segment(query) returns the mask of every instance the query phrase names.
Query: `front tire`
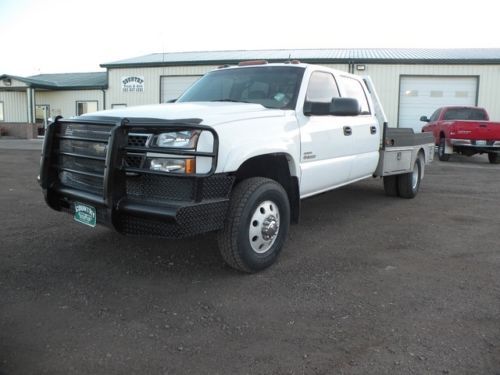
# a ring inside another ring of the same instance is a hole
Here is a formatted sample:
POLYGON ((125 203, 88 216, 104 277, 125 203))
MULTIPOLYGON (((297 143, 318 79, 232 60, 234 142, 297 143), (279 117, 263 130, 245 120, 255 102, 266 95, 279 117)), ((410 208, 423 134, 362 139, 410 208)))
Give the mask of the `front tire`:
POLYGON ((287 194, 283 187, 278 183, 268 178, 255 177, 241 181, 233 190, 224 228, 217 235, 220 252, 225 262, 231 267, 241 271, 251 273, 261 271, 274 263, 282 249, 287 236, 290 220, 290 206, 287 194))
POLYGON ((443 136, 440 140, 438 147, 438 157, 440 161, 448 161, 450 157, 450 155, 445 153, 445 142, 446 142, 444 137, 443 136))
POLYGON ((488 157, 489 163, 494 164, 499 164, 500 162, 500 157, 499 159, 498 153, 488 153, 488 157))
POLYGON ((419 157, 417 157, 414 164, 413 171, 409 173, 399 175, 398 180, 398 191, 400 197, 409 199, 413 198, 417 195, 419 188, 421 180, 422 172, 422 159, 419 157))

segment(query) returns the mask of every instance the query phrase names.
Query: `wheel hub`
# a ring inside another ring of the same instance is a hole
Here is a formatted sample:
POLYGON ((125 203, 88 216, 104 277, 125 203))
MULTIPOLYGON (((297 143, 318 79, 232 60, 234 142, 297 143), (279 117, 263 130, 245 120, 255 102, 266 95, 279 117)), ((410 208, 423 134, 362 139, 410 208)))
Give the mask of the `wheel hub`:
POLYGON ((273 245, 278 237, 280 226, 280 213, 277 204, 269 200, 261 203, 257 206, 251 218, 249 228, 249 239, 252 249, 257 253, 261 254, 267 252, 273 245))
POLYGON ((415 162, 415 164, 412 175, 412 186, 413 190, 415 190, 418 184, 419 172, 419 170, 417 165, 415 162))
POLYGON ((263 224, 262 227, 262 235, 265 241, 272 239, 276 234, 278 230, 278 224, 275 217, 272 214, 265 219, 263 224))

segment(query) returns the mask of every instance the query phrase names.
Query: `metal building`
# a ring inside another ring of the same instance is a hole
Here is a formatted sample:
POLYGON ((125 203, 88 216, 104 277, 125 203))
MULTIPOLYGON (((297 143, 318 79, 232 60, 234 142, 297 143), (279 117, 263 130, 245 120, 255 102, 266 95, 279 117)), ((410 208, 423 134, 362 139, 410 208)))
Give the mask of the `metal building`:
POLYGON ((43 74, 29 77, 22 77, 7 75, 0 75, 0 126, 6 134, 26 138, 31 138, 39 133, 43 133, 44 126, 50 117, 60 116, 67 117, 100 110, 105 108, 105 90, 107 86, 106 72, 90 73, 43 74))
POLYGON ((478 105, 487 108, 492 118, 500 121, 500 93, 497 89, 500 85, 500 49, 321 49, 319 50, 280 50, 201 52, 153 54, 104 64, 100 66, 108 69, 109 75, 108 102, 110 107, 118 105, 134 105, 146 103, 162 103, 177 97, 190 85, 203 74, 221 65, 231 65, 246 60, 264 59, 270 62, 280 62, 295 59, 305 62, 318 64, 360 75, 370 75, 376 85, 391 126, 411 127, 420 132, 422 124, 419 120, 421 115, 430 115, 438 106, 451 105, 478 105), (123 79, 136 76, 143 80, 141 91, 124 92, 123 79))
POLYGON ((500 90, 500 49, 311 49, 307 50, 273 50, 168 53, 154 54, 107 63, 100 65, 108 72, 90 73, 88 86, 76 84, 78 75, 44 75, 24 78, 9 76, 0 76, 0 121, 11 122, 35 121, 41 112, 36 112, 37 106, 45 106, 45 111, 52 116, 60 114, 66 117, 76 115, 83 111, 156 103, 163 103, 176 98, 203 74, 222 65, 231 65, 247 60, 265 59, 270 62, 282 62, 293 59, 323 65, 359 75, 370 75, 375 84, 389 119, 389 126, 412 127, 419 132, 423 124, 419 120, 421 115, 430 115, 437 108, 444 105, 477 105, 487 108, 493 120, 500 120, 500 90), (64 82, 64 76, 74 78, 73 85, 64 82), (80 108, 78 103, 88 103, 85 108, 80 108), (10 80, 10 87, 4 84, 10 80))

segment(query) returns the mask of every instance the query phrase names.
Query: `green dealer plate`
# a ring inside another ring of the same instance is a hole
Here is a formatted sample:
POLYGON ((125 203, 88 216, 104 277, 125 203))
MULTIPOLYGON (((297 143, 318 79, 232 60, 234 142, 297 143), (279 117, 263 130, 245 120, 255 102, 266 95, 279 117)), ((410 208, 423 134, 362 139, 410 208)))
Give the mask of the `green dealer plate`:
POLYGON ((96 209, 88 205, 77 202, 76 201, 74 205, 75 209, 74 218, 77 222, 87 225, 91 227, 96 227, 96 209))

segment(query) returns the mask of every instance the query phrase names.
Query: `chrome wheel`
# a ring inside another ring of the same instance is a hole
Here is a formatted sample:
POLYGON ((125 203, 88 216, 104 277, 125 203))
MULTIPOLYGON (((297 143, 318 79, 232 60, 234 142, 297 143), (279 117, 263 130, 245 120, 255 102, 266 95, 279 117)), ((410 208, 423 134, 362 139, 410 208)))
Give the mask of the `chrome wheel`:
POLYGON ((255 210, 250 221, 249 230, 249 240, 252 248, 255 252, 260 254, 264 253, 270 249, 276 240, 280 227, 280 213, 278 207, 274 202, 268 200, 259 204, 255 210))
POLYGON ((416 190, 419 180, 419 167, 417 163, 416 164, 415 162, 414 167, 412 174, 412 189, 415 190, 416 190))

